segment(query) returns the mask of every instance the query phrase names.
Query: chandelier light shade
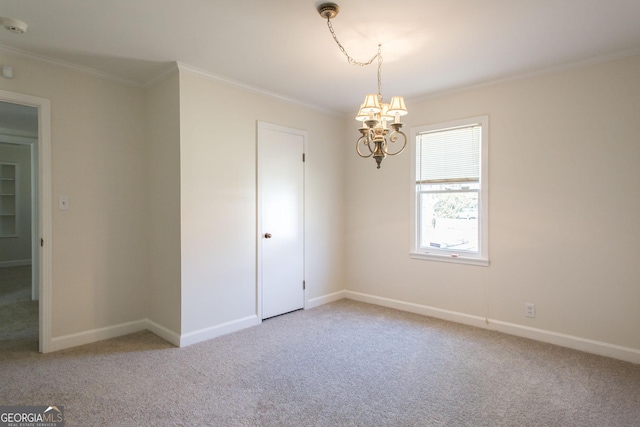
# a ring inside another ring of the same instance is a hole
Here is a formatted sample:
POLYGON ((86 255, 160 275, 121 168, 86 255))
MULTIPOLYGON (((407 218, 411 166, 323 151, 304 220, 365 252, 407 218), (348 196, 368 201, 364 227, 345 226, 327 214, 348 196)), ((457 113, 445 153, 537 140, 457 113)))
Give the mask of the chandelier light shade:
POLYGON ((408 114, 408 112, 405 106, 403 97, 399 96, 394 96, 391 100, 388 110, 388 114, 397 119, 401 116, 408 114))
POLYGON ((334 3, 323 3, 316 8, 321 17, 326 19, 328 28, 337 45, 347 58, 349 63, 353 65, 364 66, 371 65, 377 58, 378 62, 377 76, 378 80, 378 94, 368 94, 358 110, 355 119, 363 123, 359 130, 360 136, 356 142, 356 153, 364 158, 374 157, 379 170, 383 159, 387 156, 394 156, 401 153, 405 149, 407 142, 407 137, 401 130, 403 124, 399 118, 409 113, 402 96, 393 96, 388 104, 383 102, 381 91, 381 68, 383 60, 380 43, 378 47, 378 52, 368 62, 360 62, 352 59, 338 40, 330 20, 339 13, 339 7, 334 3), (390 149, 390 144, 394 144, 394 149, 390 149))
POLYGON ((393 120, 393 116, 390 115, 389 110, 389 104, 382 103, 384 104, 381 105, 382 109, 380 115, 382 120, 384 120, 388 121, 393 120))
POLYGON ((362 112, 368 115, 378 113, 381 111, 381 108, 377 95, 373 94, 368 94, 365 98, 365 100, 361 108, 362 112))
POLYGON ((364 104, 361 104, 361 106, 355 118, 358 121, 362 121, 360 122, 367 120, 369 117, 369 115, 363 111, 363 108, 364 104))

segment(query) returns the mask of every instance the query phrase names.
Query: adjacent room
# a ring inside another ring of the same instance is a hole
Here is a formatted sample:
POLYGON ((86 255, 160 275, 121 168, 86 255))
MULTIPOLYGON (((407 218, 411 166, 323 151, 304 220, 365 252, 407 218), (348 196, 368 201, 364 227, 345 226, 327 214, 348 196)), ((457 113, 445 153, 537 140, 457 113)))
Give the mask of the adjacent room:
POLYGON ((67 425, 385 425, 518 425, 633 426, 640 417, 640 137, 640 2, 630 0, 423 1, 343 0, 339 4, 306 0, 258 1, 240 0, 0 1, 0 410, 29 406, 57 412, 67 425))

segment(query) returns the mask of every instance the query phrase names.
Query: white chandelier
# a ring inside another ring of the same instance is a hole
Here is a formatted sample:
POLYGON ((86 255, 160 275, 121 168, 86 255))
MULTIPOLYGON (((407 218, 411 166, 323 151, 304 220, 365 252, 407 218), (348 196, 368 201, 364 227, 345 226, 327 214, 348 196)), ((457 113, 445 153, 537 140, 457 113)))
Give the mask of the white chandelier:
POLYGON ((378 59, 378 68, 377 72, 378 82, 378 94, 368 94, 360 107, 355 119, 364 124, 359 130, 361 134, 356 143, 356 152, 363 158, 373 157, 376 161, 378 170, 382 161, 387 155, 392 156, 399 154, 406 148, 407 136, 400 130, 404 124, 400 121, 400 117, 408 113, 402 96, 393 96, 388 104, 383 102, 381 91, 381 68, 383 60, 381 52, 381 47, 379 43, 377 53, 368 62, 358 62, 349 55, 338 40, 331 23, 331 19, 338 15, 339 7, 334 3, 322 3, 317 9, 321 17, 327 19, 327 25, 335 41, 342 52, 347 58, 351 65, 366 66, 372 64, 374 60, 378 59), (390 151, 390 143, 395 144, 402 136, 402 146, 394 151, 390 151))

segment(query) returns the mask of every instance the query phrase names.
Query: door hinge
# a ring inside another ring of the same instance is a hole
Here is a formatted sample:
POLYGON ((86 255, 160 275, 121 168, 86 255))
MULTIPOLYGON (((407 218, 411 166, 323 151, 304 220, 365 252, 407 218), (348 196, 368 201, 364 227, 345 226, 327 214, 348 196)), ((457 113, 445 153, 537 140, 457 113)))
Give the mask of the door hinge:
POLYGON ((305 162, 305 153, 303 153, 302 156, 302 161, 305 162))
POLYGON ((44 242, 43 237, 42 239, 41 237, 41 241, 40 244, 42 248, 44 244, 44 242))
POLYGON ((307 282, 303 281, 302 286, 303 290, 307 289, 306 288, 306 283, 307 282))

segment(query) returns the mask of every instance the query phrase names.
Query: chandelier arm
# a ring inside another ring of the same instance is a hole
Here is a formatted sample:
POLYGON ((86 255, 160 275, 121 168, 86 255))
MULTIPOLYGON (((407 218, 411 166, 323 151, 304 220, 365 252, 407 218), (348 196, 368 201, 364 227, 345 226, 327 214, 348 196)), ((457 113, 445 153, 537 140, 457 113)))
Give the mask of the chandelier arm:
POLYGON ((394 156, 403 152, 406 147, 407 143, 407 137, 405 133, 399 130, 395 130, 388 135, 388 142, 394 143, 398 140, 398 136, 401 135, 403 138, 403 143, 401 148, 397 151, 392 153, 388 151, 389 144, 386 144, 383 148, 384 153, 391 156, 394 156))
POLYGON ((378 53, 372 57, 369 61, 365 62, 361 62, 357 61, 348 54, 345 49, 339 41, 331 23, 330 17, 327 17, 327 25, 333 38, 341 51, 346 57, 349 63, 353 65, 362 66, 366 66, 372 64, 375 59, 380 57, 380 44, 379 46, 378 53))
POLYGON ((357 153, 360 157, 367 158, 371 157, 373 155, 373 151, 370 146, 370 140, 367 135, 363 135, 357 140, 356 145, 356 149, 357 153), (362 145, 366 146, 370 153, 368 154, 363 154, 360 149, 360 145, 362 142, 362 145))

